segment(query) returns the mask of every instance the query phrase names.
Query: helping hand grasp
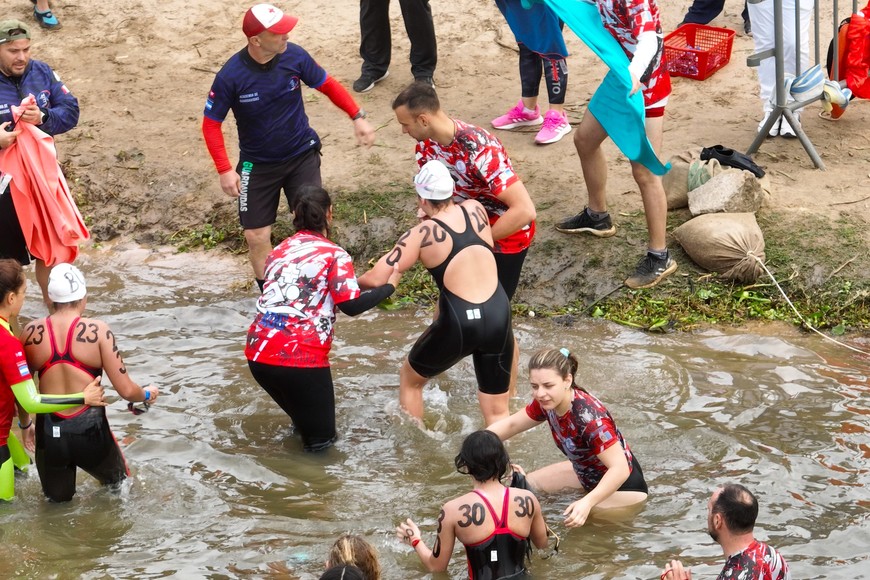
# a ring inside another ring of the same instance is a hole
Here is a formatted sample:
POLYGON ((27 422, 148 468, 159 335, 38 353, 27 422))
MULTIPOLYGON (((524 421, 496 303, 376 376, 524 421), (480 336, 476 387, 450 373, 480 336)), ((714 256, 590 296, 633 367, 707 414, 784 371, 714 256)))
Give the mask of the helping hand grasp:
POLYGON ((107 406, 104 396, 104 389, 100 383, 102 377, 98 375, 92 382, 87 385, 83 391, 84 397, 84 402, 86 405, 96 407, 107 406))

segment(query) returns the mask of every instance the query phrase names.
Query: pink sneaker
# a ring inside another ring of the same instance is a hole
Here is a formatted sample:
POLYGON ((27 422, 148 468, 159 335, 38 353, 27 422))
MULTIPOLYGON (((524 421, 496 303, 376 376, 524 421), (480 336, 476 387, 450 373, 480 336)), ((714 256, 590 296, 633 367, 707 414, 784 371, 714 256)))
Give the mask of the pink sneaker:
POLYGON ((539 108, 537 105, 532 113, 526 113, 521 99, 517 105, 505 114, 491 121, 493 127, 497 129, 511 129, 524 126, 540 125, 544 121, 539 112, 539 108))
POLYGON ((572 128, 565 115, 555 110, 551 109, 546 112, 544 117, 543 126, 536 136, 534 141, 538 144, 548 144, 557 142, 564 136, 570 132, 572 128))

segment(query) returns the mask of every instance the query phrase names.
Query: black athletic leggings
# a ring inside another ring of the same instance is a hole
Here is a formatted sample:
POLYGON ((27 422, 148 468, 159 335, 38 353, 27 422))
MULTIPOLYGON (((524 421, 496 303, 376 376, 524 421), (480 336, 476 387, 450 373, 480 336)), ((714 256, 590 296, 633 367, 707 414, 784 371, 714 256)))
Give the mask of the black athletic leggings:
POLYGON ((248 361, 249 367, 254 378, 259 384, 291 418, 297 432, 301 435, 305 451, 315 452, 323 450, 331 446, 336 438, 335 417, 335 399, 330 367, 314 368, 301 368, 272 365, 248 361))
POLYGON ((538 97, 540 82, 542 74, 545 78, 548 95, 548 103, 553 104, 564 104, 568 73, 566 59, 557 59, 553 60, 547 59, 529 49, 523 44, 519 44, 519 66, 522 97, 538 97))

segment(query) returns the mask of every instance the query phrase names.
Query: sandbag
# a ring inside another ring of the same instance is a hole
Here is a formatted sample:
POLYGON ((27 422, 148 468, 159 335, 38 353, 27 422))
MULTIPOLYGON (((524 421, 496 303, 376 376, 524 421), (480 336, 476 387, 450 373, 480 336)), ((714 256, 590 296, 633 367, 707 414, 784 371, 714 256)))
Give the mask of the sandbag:
POLYGON ((670 157, 671 170, 661 178, 666 194, 668 210, 679 209, 688 207, 688 192, 704 183, 714 176, 720 173, 723 169, 717 160, 704 161, 700 159, 701 147, 696 147, 670 157))
POLYGON ((753 256, 757 256, 763 263, 765 259, 763 235, 757 223, 754 213, 716 213, 701 215, 690 220, 674 230, 673 235, 693 261, 707 270, 721 274, 724 278, 745 283, 755 282, 764 271, 753 256))

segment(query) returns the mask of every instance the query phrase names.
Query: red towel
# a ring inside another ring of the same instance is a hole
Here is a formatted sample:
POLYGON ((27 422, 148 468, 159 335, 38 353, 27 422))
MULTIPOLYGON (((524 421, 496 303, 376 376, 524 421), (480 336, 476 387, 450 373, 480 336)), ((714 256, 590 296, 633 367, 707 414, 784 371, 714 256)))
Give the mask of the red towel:
POLYGON ((0 152, 0 167, 13 178, 9 187, 27 247, 31 254, 51 266, 60 263, 72 263, 78 255, 78 243, 89 238, 89 233, 70 193, 65 179, 58 162, 53 138, 30 123, 20 122, 19 118, 26 106, 36 102, 32 94, 21 101, 21 107, 12 107, 17 130, 21 131, 13 145, 0 152))

